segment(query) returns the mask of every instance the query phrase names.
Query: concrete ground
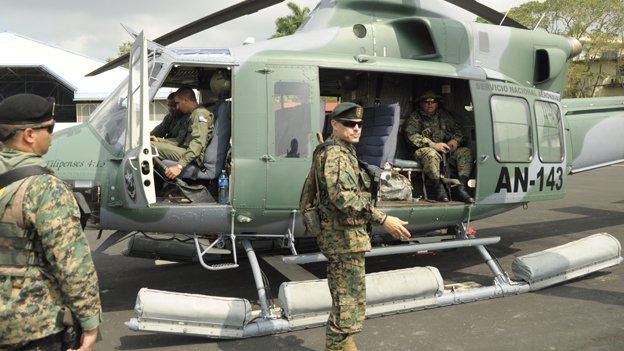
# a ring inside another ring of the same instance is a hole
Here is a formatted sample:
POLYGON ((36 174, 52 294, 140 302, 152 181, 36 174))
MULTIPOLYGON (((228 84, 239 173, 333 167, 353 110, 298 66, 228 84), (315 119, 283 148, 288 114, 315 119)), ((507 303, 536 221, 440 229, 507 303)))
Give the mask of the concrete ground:
MULTIPOLYGON (((452 350, 624 350, 624 264, 573 281, 533 293, 366 320, 364 331, 356 337, 360 350, 452 350)), ((154 261, 121 256, 126 243, 119 243, 94 259, 99 276, 105 323, 101 327, 103 340, 98 343, 97 350, 322 350, 324 346, 324 328, 319 328, 245 340, 218 341, 194 337, 131 332, 122 324, 132 317, 136 294, 141 287, 211 295, 244 297, 254 301, 257 296, 248 264, 244 260, 240 269, 220 272, 209 272, 195 264, 156 265, 154 261)), ((624 165, 618 165, 569 177, 565 199, 542 203, 531 203, 526 210, 520 208, 507 213, 473 223, 480 237, 501 236, 501 242, 490 247, 492 253, 498 257, 503 268, 510 271, 513 257, 552 247, 596 233, 608 232, 624 243, 624 165)), ((438 267, 446 283, 468 281, 490 285, 492 277, 475 249, 468 248, 429 255, 406 255, 367 259, 367 272, 426 265, 438 267)), ((261 266, 268 276, 275 296, 279 286, 286 278, 262 261, 261 266)), ((304 267, 312 274, 324 279, 324 264, 311 264, 304 267)), ((95 240, 96 232, 90 231, 88 235, 93 247, 100 245, 95 240)))

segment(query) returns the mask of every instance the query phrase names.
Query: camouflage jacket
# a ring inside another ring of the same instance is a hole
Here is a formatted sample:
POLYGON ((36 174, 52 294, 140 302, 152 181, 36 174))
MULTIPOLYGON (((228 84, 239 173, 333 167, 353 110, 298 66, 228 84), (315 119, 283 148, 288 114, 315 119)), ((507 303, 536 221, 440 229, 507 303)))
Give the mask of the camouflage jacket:
MULTIPOLYGON (((97 277, 92 260, 89 247, 80 225, 80 213, 72 193, 65 183, 52 175, 39 175, 31 177, 29 185, 25 192, 22 204, 23 222, 24 229, 34 229, 36 243, 42 252, 41 265, 28 265, 22 276, 0 274, 0 345, 15 344, 44 337, 62 331, 62 326, 56 318, 62 306, 68 306, 77 318, 82 327, 87 330, 97 327, 101 321, 101 309, 97 277)), ((0 175, 14 168, 32 165, 46 165, 39 155, 4 149, 0 153, 0 175)), ((0 232, 0 253, 11 253, 11 247, 5 247, 10 242, 0 232)), ((0 213, 7 211, 13 204, 11 192, 0 192, 0 201, 3 196, 11 196, 6 207, 0 209, 0 213)), ((1 190, 8 190, 12 184, 1 190)))
POLYGON ((385 213, 373 207, 370 190, 371 180, 368 174, 359 167, 355 147, 352 145, 332 136, 324 143, 318 146, 314 154, 314 169, 319 184, 320 200, 320 208, 322 232, 317 238, 317 242, 324 255, 333 254, 369 251, 371 247, 368 234, 368 227, 371 222, 379 224, 385 219, 385 213))
POLYGON ((425 147, 432 147, 433 144, 441 142, 447 142, 453 139, 457 139, 458 143, 462 141, 463 135, 459 126, 450 114, 444 110, 439 109, 434 115, 430 116, 419 110, 411 114, 406 121, 403 128, 405 136, 409 143, 417 149, 425 147))
POLYGON ((181 145, 184 141, 188 132, 189 122, 190 115, 185 115, 174 117, 167 113, 162 122, 154 128, 150 134, 156 137, 170 140, 175 141, 177 145, 181 145))
POLYGON ((187 132, 184 139, 179 145, 181 147, 187 149, 178 162, 183 167, 196 159, 203 161, 205 149, 212 138, 214 127, 214 114, 202 106, 198 106, 190 115, 187 125, 187 132))

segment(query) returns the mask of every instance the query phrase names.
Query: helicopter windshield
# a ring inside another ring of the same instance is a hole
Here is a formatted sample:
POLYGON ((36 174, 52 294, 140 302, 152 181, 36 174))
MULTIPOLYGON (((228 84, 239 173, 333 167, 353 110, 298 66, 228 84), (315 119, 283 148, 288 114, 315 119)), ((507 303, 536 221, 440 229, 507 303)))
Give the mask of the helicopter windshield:
MULTIPOLYGON (((126 142, 126 137, 128 110, 128 78, 126 78, 115 90, 93 113, 89 121, 97 133, 110 145, 117 151, 122 151, 126 142)), ((156 78, 163 66, 162 62, 150 60, 148 69, 150 89, 150 97, 153 96, 158 87, 156 78)))

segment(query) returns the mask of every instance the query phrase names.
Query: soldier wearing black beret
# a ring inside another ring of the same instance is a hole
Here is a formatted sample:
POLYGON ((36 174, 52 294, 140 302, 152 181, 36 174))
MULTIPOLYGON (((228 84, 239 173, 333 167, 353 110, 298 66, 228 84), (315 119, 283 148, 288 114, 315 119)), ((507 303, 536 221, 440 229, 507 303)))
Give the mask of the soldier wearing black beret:
POLYGON ((51 135, 54 125, 53 114, 54 116, 54 102, 39 96, 31 94, 19 94, 7 98, 0 103, 0 141, 6 141, 20 131, 25 131, 28 129, 35 131, 41 129, 48 129, 51 135))
POLYGON ((0 151, 0 216, 3 225, 0 231, 0 245, 10 249, 0 249, 0 324, 0 350, 69 350, 91 351, 96 341, 98 326, 101 321, 101 309, 98 282, 89 247, 80 223, 80 212, 71 190, 63 181, 51 174, 42 155, 47 152, 51 142, 54 125, 54 102, 32 94, 19 94, 5 99, 0 104, 0 140, 2 144, 0 151), (70 320, 74 315, 74 326, 83 328, 82 338, 69 343, 64 338, 65 320, 70 320))

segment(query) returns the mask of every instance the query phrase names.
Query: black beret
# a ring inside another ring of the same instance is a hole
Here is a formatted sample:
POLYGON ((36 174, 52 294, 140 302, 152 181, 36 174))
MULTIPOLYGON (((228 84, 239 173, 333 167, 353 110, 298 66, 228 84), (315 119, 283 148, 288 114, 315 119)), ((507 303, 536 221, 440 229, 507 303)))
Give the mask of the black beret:
POLYGON ((329 118, 333 119, 354 120, 362 120, 363 110, 360 105, 350 102, 344 102, 337 105, 335 109, 330 113, 329 118))
POLYGON ((46 121, 53 118, 54 102, 37 95, 31 94, 17 94, 9 97, 0 102, 0 124, 17 125, 34 124, 46 121))

